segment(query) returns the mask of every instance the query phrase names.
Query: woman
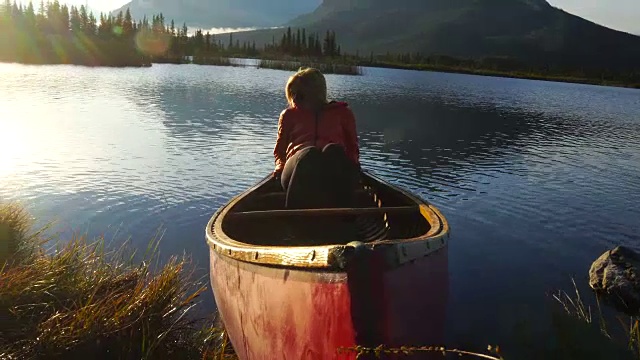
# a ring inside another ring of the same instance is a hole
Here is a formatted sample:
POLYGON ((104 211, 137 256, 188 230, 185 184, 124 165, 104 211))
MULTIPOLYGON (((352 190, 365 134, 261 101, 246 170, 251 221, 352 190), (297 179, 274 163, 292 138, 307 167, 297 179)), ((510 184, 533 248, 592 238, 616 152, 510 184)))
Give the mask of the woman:
POLYGON ((355 120, 353 113, 345 102, 328 102, 326 80, 318 69, 308 68, 299 71, 288 79, 285 91, 289 107, 282 112, 279 119, 277 138, 274 150, 275 164, 274 176, 280 180, 283 188, 287 193, 286 207, 291 208, 301 208, 343 206, 351 206, 353 190, 357 182, 360 167, 359 158, 359 148, 355 120))

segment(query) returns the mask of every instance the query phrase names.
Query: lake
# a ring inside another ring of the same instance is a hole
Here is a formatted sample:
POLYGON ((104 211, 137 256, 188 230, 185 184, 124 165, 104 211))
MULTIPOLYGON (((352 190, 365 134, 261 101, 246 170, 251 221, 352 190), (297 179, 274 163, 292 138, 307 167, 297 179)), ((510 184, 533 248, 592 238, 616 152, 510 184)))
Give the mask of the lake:
MULTIPOLYGON (((327 75, 331 98, 349 102, 357 118, 363 168, 424 198, 439 207, 451 224, 449 334, 451 344, 499 344, 508 348, 523 321, 544 333, 550 291, 572 290, 571 276, 584 290, 590 263, 606 250, 620 244, 639 248, 640 230, 640 90, 438 73, 366 68, 364 77, 327 75)), ((127 240, 142 251, 156 234, 162 234, 161 257, 186 254, 192 258, 201 276, 208 272, 208 251, 203 231, 211 215, 228 200, 268 174, 273 168, 273 150, 278 116, 285 106, 284 85, 290 73, 263 69, 185 65, 158 65, 143 69, 118 69, 0 64, 0 198, 22 201, 41 224, 52 220, 63 239, 75 233, 106 237, 113 247, 127 240)), ((215 309, 210 290, 203 300, 205 309, 215 309)))

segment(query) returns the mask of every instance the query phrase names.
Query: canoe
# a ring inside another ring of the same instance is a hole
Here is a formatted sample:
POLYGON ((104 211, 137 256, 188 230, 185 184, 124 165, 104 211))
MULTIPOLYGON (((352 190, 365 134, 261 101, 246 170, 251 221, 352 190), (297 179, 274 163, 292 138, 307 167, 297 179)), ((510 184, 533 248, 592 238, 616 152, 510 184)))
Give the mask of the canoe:
POLYGON ((447 249, 450 233, 447 221, 436 207, 421 199, 366 172, 362 172, 356 207, 289 210, 284 208, 285 195, 277 181, 268 176, 220 208, 207 223, 206 237, 210 250, 210 279, 217 308, 233 347, 240 359, 356 359, 355 346, 372 347, 382 345, 386 347, 443 345, 448 288, 448 260, 447 249))

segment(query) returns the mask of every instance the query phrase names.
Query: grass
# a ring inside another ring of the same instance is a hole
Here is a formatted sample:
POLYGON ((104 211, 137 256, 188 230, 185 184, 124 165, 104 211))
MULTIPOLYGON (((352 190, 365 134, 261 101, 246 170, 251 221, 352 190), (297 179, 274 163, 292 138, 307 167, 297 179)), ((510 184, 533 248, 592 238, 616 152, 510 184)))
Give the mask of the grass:
POLYGON ((0 242, 3 246, 4 260, 0 266, 0 358, 5 359, 155 359, 233 359, 223 328, 211 326, 215 319, 195 320, 188 315, 195 305, 198 297, 207 288, 198 284, 194 289, 186 259, 173 258, 155 272, 151 270, 157 241, 153 241, 142 264, 134 264, 131 256, 125 255, 125 248, 110 252, 106 251, 103 239, 90 242, 80 236, 58 247, 49 254, 41 250, 42 232, 29 232, 32 223, 28 215, 20 206, 13 204, 0 204, 0 242))
POLYGON ((355 354, 357 358, 367 355, 372 355, 379 359, 389 355, 395 356, 393 358, 400 356, 411 356, 417 353, 439 353, 444 357, 452 354, 461 357, 464 355, 479 359, 496 360, 505 360, 500 354, 500 348, 496 347, 488 346, 488 350, 491 354, 485 354, 455 349, 448 349, 444 347, 431 346, 419 347, 411 347, 389 348, 383 346, 379 346, 375 348, 369 348, 358 346, 358 347, 338 349, 340 354, 355 354))
POLYGON ((603 315, 603 310, 600 299, 596 296, 595 312, 587 305, 574 280, 573 282, 574 290, 572 294, 560 290, 552 297, 561 307, 564 317, 555 317, 555 324, 558 329, 558 337, 561 342, 564 351, 573 353, 581 352, 581 358, 640 359, 640 317, 630 316, 625 320, 623 316, 616 312, 614 317, 618 321, 620 326, 615 329, 609 322, 612 317, 603 315))
POLYGON ((315 68, 326 74, 358 75, 362 75, 362 68, 358 66, 352 65, 327 62, 314 63, 312 62, 290 61, 280 60, 269 60, 263 59, 259 61, 258 68, 265 68, 278 70, 295 71, 299 70, 302 67, 310 67, 315 68))
POLYGON ((201 57, 194 57, 193 62, 194 64, 203 65, 226 66, 234 66, 234 65, 229 58, 224 57, 220 57, 208 56, 204 57, 200 56, 201 57))
MULTIPOLYGON (((0 203, 0 359, 178 359, 204 359, 227 360, 236 359, 226 333, 217 318, 196 319, 191 313, 199 297, 207 288, 199 281, 194 283, 187 259, 174 257, 155 271, 157 240, 153 240, 139 263, 134 262, 132 253, 124 247, 108 252, 103 239, 89 241, 83 237, 77 237, 48 251, 44 251, 44 243, 51 240, 43 236, 45 228, 33 231, 33 220, 21 205, 0 203)), ((606 321, 598 300, 595 312, 586 304, 574 281, 575 293, 560 291, 554 294, 553 332, 545 335, 554 342, 551 351, 544 354, 544 359, 598 359, 607 358, 640 360, 640 317, 618 318, 618 335, 606 321)), ((389 355, 395 358, 417 353, 432 353, 436 355, 495 360, 504 360, 500 347, 489 347, 487 354, 434 346, 389 348, 382 346, 373 348, 357 347, 338 349, 342 353, 352 353, 359 357, 369 355, 384 359, 389 355)), ((533 353, 543 345, 534 343, 526 347, 533 353)))
POLYGON ((0 270, 2 265, 8 262, 15 264, 20 264, 28 261, 38 254, 40 247, 38 242, 44 229, 32 233, 32 221, 29 215, 24 208, 15 203, 3 204, 0 208, 0 270))

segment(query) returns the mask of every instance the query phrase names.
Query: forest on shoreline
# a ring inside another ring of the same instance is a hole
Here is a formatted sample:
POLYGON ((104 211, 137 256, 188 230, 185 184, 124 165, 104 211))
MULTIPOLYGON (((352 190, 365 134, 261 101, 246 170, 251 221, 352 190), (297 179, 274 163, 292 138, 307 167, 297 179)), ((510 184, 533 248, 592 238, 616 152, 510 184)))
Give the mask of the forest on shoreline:
POLYGON ((258 50, 255 43, 249 44, 233 40, 233 34, 228 35, 228 42, 217 36, 198 30, 190 35, 186 23, 178 28, 173 20, 168 22, 161 14, 135 21, 128 10, 115 16, 100 14, 99 19, 83 6, 79 7, 63 5, 57 0, 45 3, 41 2, 37 10, 31 2, 25 7, 7 0, 0 7, 0 33, 7 34, 0 39, 0 62, 13 62, 29 64, 71 64, 93 66, 149 66, 153 63, 184 63, 189 56, 202 61, 212 57, 251 57, 280 58, 288 56, 302 56, 324 61, 328 58, 335 59, 340 58, 340 48, 336 41, 335 33, 328 31, 322 39, 318 33, 306 35, 306 29, 293 34, 290 28, 277 43, 267 44, 258 50))
POLYGON ((618 71, 614 69, 601 69, 567 68, 550 64, 534 66, 518 59, 503 57, 488 57, 476 59, 463 59, 445 55, 413 53, 389 54, 349 54, 342 51, 335 32, 313 33, 304 28, 284 28, 280 39, 273 36, 271 42, 262 45, 236 40, 233 33, 215 35, 199 29, 190 34, 187 25, 177 26, 173 20, 169 21, 161 14, 135 21, 129 11, 115 15, 101 13, 98 18, 84 7, 61 5, 58 0, 45 3, 41 1, 36 9, 31 2, 26 6, 5 0, 0 7, 0 33, 7 34, 0 39, 0 62, 12 62, 28 64, 70 64, 90 66, 150 66, 154 63, 231 65, 227 58, 248 58, 279 61, 278 63, 264 62, 266 68, 275 63, 276 68, 291 70, 293 66, 286 66, 281 62, 290 62, 294 65, 317 66, 329 72, 360 74, 360 67, 374 67, 449 72, 482 75, 633 87, 640 88, 640 69, 633 71, 618 71))

